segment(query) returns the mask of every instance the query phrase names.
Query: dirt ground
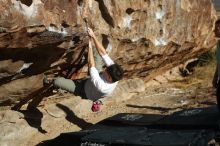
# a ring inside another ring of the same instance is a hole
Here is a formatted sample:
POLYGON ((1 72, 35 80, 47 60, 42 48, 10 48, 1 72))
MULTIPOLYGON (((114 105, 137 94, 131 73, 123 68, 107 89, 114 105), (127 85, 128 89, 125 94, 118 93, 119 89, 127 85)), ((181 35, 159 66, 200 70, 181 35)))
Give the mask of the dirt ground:
MULTIPOLYGON (((216 98, 215 94, 216 90, 211 84, 214 72, 215 66, 215 61, 205 66, 196 68, 193 74, 187 77, 180 81, 175 81, 164 83, 159 86, 150 87, 146 88, 144 92, 139 93, 135 94, 128 100, 121 102, 113 102, 103 105, 101 111, 94 113, 91 112, 85 115, 78 117, 72 113, 72 115, 67 116, 63 119, 55 118, 51 121, 47 121, 47 123, 52 123, 46 125, 46 133, 38 132, 31 136, 26 142, 25 146, 29 146, 36 145, 40 143, 45 140, 49 140, 54 138, 60 135, 61 133, 78 131, 82 129, 85 129, 94 124, 102 120, 115 115, 119 113, 133 113, 156 114, 162 114, 167 115, 180 110, 185 109, 200 107, 206 107, 212 105, 216 105, 216 98)), ((40 110, 44 110, 49 106, 54 103, 58 103, 63 100, 67 100, 69 98, 68 94, 61 97, 59 94, 56 94, 43 100, 38 108, 40 110)))
POLYGON ((180 88, 173 84, 167 84, 161 87, 147 88, 145 92, 139 93, 133 96, 130 100, 119 103, 112 102, 104 106, 100 112, 96 113, 89 114, 82 117, 84 126, 74 126, 75 123, 67 122, 60 121, 53 125, 48 133, 44 134, 39 133, 35 135, 28 141, 27 145, 35 145, 39 143, 44 140, 53 139, 61 133, 77 131, 88 128, 90 126, 102 120, 117 114, 120 113, 134 113, 157 114, 170 114, 176 111, 182 110, 183 109, 201 107, 205 107, 216 104, 215 89, 209 84, 200 83, 198 84, 192 84, 187 86, 187 88, 180 88))

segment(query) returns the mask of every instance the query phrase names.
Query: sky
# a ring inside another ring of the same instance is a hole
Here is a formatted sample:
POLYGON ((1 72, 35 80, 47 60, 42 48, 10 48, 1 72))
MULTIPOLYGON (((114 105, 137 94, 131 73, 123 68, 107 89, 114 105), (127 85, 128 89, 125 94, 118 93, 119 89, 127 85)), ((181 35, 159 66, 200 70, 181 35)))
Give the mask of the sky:
POLYGON ((220 0, 212 0, 214 3, 217 10, 220 10, 220 0))

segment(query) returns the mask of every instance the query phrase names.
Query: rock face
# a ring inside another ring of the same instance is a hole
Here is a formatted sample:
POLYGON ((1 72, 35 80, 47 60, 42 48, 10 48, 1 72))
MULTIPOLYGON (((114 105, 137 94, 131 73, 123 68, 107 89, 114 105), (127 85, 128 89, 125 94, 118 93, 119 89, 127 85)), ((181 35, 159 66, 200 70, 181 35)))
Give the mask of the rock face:
POLYGON ((87 71, 86 61, 87 55, 86 51, 88 40, 86 29, 87 25, 84 20, 87 20, 89 26, 93 28, 98 37, 113 59, 121 65, 125 71, 125 78, 139 77, 147 81, 167 70, 210 49, 215 44, 214 35, 212 32, 213 25, 216 19, 215 11, 211 0, 195 0, 191 1, 187 0, 114 0, 23 0, 1 0, 0 10, 1 14, 0 19, 0 89, 0 103, 11 102, 21 99, 42 87, 42 74, 45 73, 51 75, 62 75, 74 79, 84 77, 87 71))

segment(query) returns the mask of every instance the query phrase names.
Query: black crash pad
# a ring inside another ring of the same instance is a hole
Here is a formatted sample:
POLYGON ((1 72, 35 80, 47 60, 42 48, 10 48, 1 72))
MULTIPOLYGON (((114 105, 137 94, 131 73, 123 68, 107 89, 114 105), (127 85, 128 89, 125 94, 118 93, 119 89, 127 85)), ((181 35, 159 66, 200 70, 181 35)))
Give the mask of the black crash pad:
POLYGON ((208 107, 206 108, 200 108, 184 110, 180 111, 168 116, 153 114, 141 114, 125 113, 119 114, 104 120, 96 124, 85 130, 82 130, 78 132, 64 133, 54 139, 42 143, 49 146, 90 146, 94 145, 99 146, 161 146, 207 146, 210 141, 214 139, 218 141, 219 129, 219 113, 216 107, 208 107))
POLYGON ((220 116, 219 112, 216 106, 211 106, 213 107, 201 108, 197 108, 184 110, 177 112, 176 112, 169 116, 167 116, 164 118, 156 122, 155 125, 161 126, 174 129, 177 128, 192 129, 201 128, 214 129, 219 130, 220 116))
POLYGON ((162 115, 154 114, 145 114, 129 113, 120 113, 122 114, 118 114, 114 116, 104 120, 98 123, 98 124, 107 125, 113 125, 117 126, 116 125, 120 126, 127 125, 142 125, 147 126, 147 125, 149 126, 162 119, 166 116, 162 115))
POLYGON ((111 145, 111 146, 116 145, 127 145, 148 146, 201 146, 207 146, 208 142, 214 138, 215 132, 211 130, 166 130, 154 129, 150 129, 143 127, 129 126, 127 127, 110 127, 103 129, 98 130, 95 132, 82 137, 81 142, 81 144, 88 145, 94 144, 111 145))

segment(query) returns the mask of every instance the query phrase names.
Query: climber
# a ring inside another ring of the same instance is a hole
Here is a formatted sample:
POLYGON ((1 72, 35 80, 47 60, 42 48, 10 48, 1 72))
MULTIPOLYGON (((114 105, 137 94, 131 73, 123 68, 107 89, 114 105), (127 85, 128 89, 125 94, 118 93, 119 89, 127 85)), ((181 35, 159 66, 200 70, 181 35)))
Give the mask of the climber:
POLYGON ((218 19, 215 23, 215 28, 214 30, 215 36, 217 39, 216 51, 217 53, 216 52, 217 56, 217 63, 215 72, 212 83, 213 85, 213 87, 217 88, 217 104, 219 111, 220 109, 220 85, 219 81, 220 77, 220 39, 219 41, 220 35, 220 19, 218 19))
POLYGON ((93 101, 93 103, 92 110, 95 111, 99 110, 102 103, 99 99, 105 97, 109 96, 113 91, 117 85, 119 80, 121 80, 123 76, 123 71, 121 67, 110 58, 105 49, 102 45, 97 39, 92 29, 88 27, 88 34, 90 37, 88 51, 88 61, 89 71, 90 77, 84 79, 78 80, 64 79, 66 78, 60 77, 56 78, 53 82, 54 87, 62 89, 72 93, 75 95, 80 96, 83 98, 89 99, 93 101), (99 73, 102 69, 102 59, 105 64, 105 68, 99 75, 99 73), (92 41, 95 45, 96 49, 92 49, 92 41))

